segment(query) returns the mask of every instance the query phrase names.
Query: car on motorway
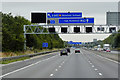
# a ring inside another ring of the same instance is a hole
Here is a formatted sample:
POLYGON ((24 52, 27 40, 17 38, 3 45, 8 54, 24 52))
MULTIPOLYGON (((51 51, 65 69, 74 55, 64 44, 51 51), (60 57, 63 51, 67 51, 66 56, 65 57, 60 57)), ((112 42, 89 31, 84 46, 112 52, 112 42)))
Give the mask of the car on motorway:
POLYGON ((68 56, 68 52, 65 48, 64 50, 61 50, 60 55, 60 56, 64 55, 68 56))
POLYGON ((66 48, 67 52, 71 53, 70 52, 70 48, 66 48))
POLYGON ((109 48, 105 51, 107 52, 111 52, 111 50, 109 48))
POLYGON ((97 51, 102 51, 102 49, 101 48, 97 48, 97 51))
POLYGON ((80 53, 80 49, 78 48, 76 48, 75 51, 75 53, 80 53))

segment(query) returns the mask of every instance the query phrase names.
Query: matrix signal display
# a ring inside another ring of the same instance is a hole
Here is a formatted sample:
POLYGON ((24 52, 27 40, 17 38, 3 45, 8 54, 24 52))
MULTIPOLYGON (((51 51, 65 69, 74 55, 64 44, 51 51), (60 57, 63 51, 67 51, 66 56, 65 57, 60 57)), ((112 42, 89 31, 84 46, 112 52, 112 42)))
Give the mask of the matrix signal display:
POLYGON ((31 23, 46 23, 46 13, 31 13, 31 23))
POLYGON ((67 33, 67 27, 62 27, 61 30, 62 33, 67 33))
POLYGON ((80 27, 74 27, 74 31, 75 33, 79 33, 80 31, 80 27))
POLYGON ((111 27, 110 29, 109 27, 109 32, 112 33, 116 32, 116 28, 115 27, 111 27))
POLYGON ((86 27, 86 33, 92 33, 92 27, 86 27))

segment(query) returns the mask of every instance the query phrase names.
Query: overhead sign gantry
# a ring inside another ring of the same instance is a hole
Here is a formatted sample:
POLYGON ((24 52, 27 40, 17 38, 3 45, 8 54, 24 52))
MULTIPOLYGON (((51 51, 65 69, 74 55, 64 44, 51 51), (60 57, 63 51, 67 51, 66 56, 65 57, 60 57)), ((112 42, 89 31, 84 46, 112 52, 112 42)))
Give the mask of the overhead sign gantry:
MULTIPOLYGON (((65 34, 63 33, 68 34, 79 34, 77 33, 81 34, 85 34, 89 33, 96 34, 116 33, 120 28, 120 26, 114 25, 94 25, 94 17, 84 17, 82 16, 82 12, 78 12, 80 11, 76 12, 32 12, 31 15, 31 23, 34 23, 31 25, 24 25, 24 38, 26 38, 26 34, 65 34)), ((26 39, 25 42, 24 48, 26 48, 26 39)))

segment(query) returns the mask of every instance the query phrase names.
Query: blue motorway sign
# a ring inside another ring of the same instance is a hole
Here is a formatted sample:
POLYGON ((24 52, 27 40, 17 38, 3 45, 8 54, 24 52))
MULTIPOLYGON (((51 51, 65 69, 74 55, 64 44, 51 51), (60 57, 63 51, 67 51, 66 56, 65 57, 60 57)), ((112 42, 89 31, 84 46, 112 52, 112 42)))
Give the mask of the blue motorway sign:
POLYGON ((48 43, 42 43, 42 47, 48 47, 48 43))
POLYGON ((74 12, 70 13, 47 13, 47 18, 71 18, 76 17, 74 18, 78 17, 78 18, 82 17, 82 12, 74 12))
POLYGON ((82 44, 82 42, 74 42, 70 41, 70 42, 67 43, 69 44, 82 44))
POLYGON ((94 23, 94 18, 82 18, 78 19, 59 19, 59 23, 63 23, 61 24, 66 23, 94 23))
POLYGON ((55 24, 55 20, 50 20, 50 24, 55 24))

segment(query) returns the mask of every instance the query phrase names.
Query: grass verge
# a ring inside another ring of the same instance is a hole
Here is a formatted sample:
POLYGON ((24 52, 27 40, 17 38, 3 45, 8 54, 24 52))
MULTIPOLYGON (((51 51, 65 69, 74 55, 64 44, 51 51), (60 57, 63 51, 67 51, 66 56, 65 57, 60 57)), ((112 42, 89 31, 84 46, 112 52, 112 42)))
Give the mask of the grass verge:
POLYGON ((14 62, 23 60, 28 59, 30 59, 30 57, 21 57, 23 58, 9 60, 1 61, 0 60, 0 64, 6 64, 14 62))
POLYGON ((33 50, 29 50, 16 52, 0 52, 0 57, 4 57, 2 58, 7 57, 18 56, 22 55, 33 54, 42 52, 51 51, 57 50, 61 50, 62 48, 61 49, 55 48, 51 49, 46 49, 38 50, 40 49, 33 50), (38 52, 35 52, 36 51, 38 52))
MULTIPOLYGON (((0 52, 0 57, 4 57, 2 58, 7 57, 17 56, 30 54, 35 54, 34 51, 28 50, 24 52, 3 52, 5 53, 0 52)), ((23 60, 32 58, 30 57, 23 57, 21 58, 8 60, 0 61, 0 64, 6 64, 14 62, 23 60)), ((42 52, 51 51, 58 50, 62 50, 62 48, 60 49, 55 48, 53 49, 49 49, 37 50, 37 53, 40 52, 38 53, 42 52)), ((44 54, 43 53, 43 55, 44 55, 44 54)))

